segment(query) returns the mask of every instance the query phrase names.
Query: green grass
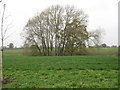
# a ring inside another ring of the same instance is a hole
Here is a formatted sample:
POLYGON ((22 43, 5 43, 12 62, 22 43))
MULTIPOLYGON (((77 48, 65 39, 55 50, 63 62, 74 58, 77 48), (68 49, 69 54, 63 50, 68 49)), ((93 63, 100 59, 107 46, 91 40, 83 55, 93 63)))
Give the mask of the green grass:
POLYGON ((118 48, 89 48, 88 49, 87 48, 88 52, 89 55, 93 55, 96 56, 94 55, 105 56, 117 56, 118 52, 118 48))
POLYGON ((7 78, 8 77, 10 78, 14 81, 10 83, 4 86, 4 87, 9 88, 117 88, 118 83, 117 81, 118 75, 117 77, 118 72, 115 70, 101 70, 103 71, 97 70, 47 70, 31 71, 21 71, 17 70, 16 72, 12 72, 8 71, 5 72, 7 78))
MULTIPOLYGON (((118 48, 87 48, 88 54, 88 55, 93 56, 97 56, 95 55, 100 56, 116 56, 118 53, 118 48)), ((24 53, 25 49, 11 49, 9 50, 5 50, 4 53, 10 55, 19 55, 23 54, 24 56, 24 53)))
POLYGON ((4 69, 4 77, 12 79, 12 82, 7 84, 2 87, 6 88, 117 88, 118 86, 118 57, 114 56, 23 56, 19 53, 22 53, 22 50, 8 50, 4 52, 5 54, 3 63, 4 69))
POLYGON ((14 71, 19 70, 82 70, 86 69, 99 70, 107 70, 112 69, 116 70, 118 69, 117 64, 118 66, 117 61, 118 63, 117 57, 109 56, 101 56, 103 57, 99 56, 28 56, 30 57, 26 56, 6 56, 4 61, 4 65, 5 69, 6 71, 6 69, 14 71))
POLYGON ((16 56, 21 55, 24 51, 24 49, 5 49, 4 52, 5 55, 12 55, 16 56))

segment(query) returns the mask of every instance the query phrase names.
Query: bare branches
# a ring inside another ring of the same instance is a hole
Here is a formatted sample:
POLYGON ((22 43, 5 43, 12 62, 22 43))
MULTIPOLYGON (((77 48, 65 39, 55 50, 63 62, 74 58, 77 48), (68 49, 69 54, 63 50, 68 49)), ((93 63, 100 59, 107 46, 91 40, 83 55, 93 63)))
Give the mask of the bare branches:
POLYGON ((56 56, 63 55, 72 55, 76 53, 81 53, 80 49, 82 49, 86 47, 89 42, 89 41, 95 43, 93 44, 98 45, 100 42, 101 34, 99 31, 101 30, 97 30, 94 32, 88 32, 87 30, 87 26, 88 16, 81 10, 77 10, 73 7, 69 6, 64 7, 57 5, 56 6, 52 6, 48 8, 42 12, 38 15, 29 20, 26 26, 25 25, 26 36, 26 40, 28 40, 29 45, 35 44, 30 41, 34 41, 32 37, 31 39, 31 35, 37 39, 35 42, 37 43, 36 46, 36 47, 40 49, 44 56, 45 55, 58 55, 56 56))
POLYGON ((4 30, 3 36, 4 34, 3 39, 3 41, 6 36, 7 31, 11 24, 8 24, 4 30))
MULTIPOLYGON (((85 40, 87 39, 86 22, 87 18, 86 14, 82 13, 84 12, 80 10, 77 10, 73 7, 69 6, 65 7, 59 6, 61 5, 55 5, 57 6, 52 6, 48 8, 38 15, 29 20, 25 27, 26 35, 26 40, 32 39, 31 36, 31 35, 36 36, 37 42, 36 40, 37 44, 39 44, 35 46, 39 47, 44 55, 65 55, 65 53, 72 55, 78 47, 85 47, 85 40), (41 42, 41 44, 38 43, 39 42, 41 42)), ((32 43, 29 43, 29 40, 28 43, 32 45, 32 43)))
POLYGON ((2 19, 1 24, 1 34, 2 46, 2 52, 3 50, 3 45, 4 33, 3 29, 4 21, 5 8, 6 4, 4 4, 3 7, 2 19))
POLYGON ((7 36, 6 37, 7 31, 10 27, 10 26, 12 23, 12 22, 6 26, 4 25, 5 23, 5 21, 10 15, 6 17, 3 16, 5 16, 5 12, 6 4, 3 5, 3 10, 1 22, 1 37, 0 40, 1 38, 3 44, 4 40, 5 40, 11 36, 12 35, 14 35, 12 34, 16 32, 14 32, 12 33, 7 36))
POLYGON ((1 27, 1 36, 3 40, 3 35, 4 37, 3 32, 3 28, 4 20, 5 8, 6 5, 4 3, 3 13, 2 14, 1 27))
POLYGON ((104 32, 102 28, 99 28, 94 31, 89 32, 88 40, 88 44, 90 41, 92 44, 92 41, 94 45, 95 43, 95 46, 99 46, 101 43, 101 37, 103 37, 104 32))

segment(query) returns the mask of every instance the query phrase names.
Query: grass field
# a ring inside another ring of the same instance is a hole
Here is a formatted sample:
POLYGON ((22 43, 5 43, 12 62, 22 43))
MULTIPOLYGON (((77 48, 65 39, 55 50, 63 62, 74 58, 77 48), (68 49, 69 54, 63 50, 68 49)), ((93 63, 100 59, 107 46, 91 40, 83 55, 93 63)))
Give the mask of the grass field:
POLYGON ((4 53, 4 60, 3 64, 4 68, 4 78, 8 78, 12 81, 9 83, 4 85, 3 88, 117 88, 118 86, 118 57, 113 55, 115 55, 118 49, 110 50, 112 51, 105 49, 107 50, 102 49, 101 51, 96 53, 108 52, 109 51, 110 52, 105 55, 107 55, 112 53, 112 56, 25 56, 21 55, 21 54, 23 50, 6 50, 4 53))
POLYGON ((109 56, 116 56, 118 53, 118 48, 88 48, 88 51, 89 55, 94 55, 92 56, 96 55, 109 56))

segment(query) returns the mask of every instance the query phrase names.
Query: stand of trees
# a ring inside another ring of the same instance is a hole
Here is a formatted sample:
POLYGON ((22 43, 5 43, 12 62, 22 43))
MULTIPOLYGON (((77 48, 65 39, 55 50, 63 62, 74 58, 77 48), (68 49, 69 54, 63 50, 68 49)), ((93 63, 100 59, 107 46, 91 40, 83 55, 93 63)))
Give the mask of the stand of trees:
POLYGON ((36 53, 40 55, 49 56, 53 55, 57 56, 68 55, 79 55, 84 54, 86 53, 85 49, 87 45, 88 41, 90 41, 90 40, 96 43, 96 45, 99 38, 100 38, 98 34, 94 33, 88 33, 87 28, 87 16, 82 10, 78 10, 73 7, 68 6, 64 7, 57 5, 56 6, 52 6, 48 8, 39 14, 30 19, 29 20, 26 25, 24 29, 25 35, 24 34, 25 40, 25 44, 23 45, 27 48, 33 48, 30 50, 34 50, 34 53, 36 53))

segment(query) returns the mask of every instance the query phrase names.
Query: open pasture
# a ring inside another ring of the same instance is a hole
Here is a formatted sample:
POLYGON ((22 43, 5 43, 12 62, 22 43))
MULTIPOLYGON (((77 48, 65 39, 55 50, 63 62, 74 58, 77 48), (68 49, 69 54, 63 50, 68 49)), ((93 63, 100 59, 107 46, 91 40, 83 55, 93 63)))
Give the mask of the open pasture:
POLYGON ((19 53, 22 53, 22 50, 9 50, 11 51, 6 50, 4 53, 4 60, 3 62, 4 78, 8 78, 12 81, 2 87, 7 88, 117 88, 118 86, 118 57, 116 56, 24 56, 19 53))

